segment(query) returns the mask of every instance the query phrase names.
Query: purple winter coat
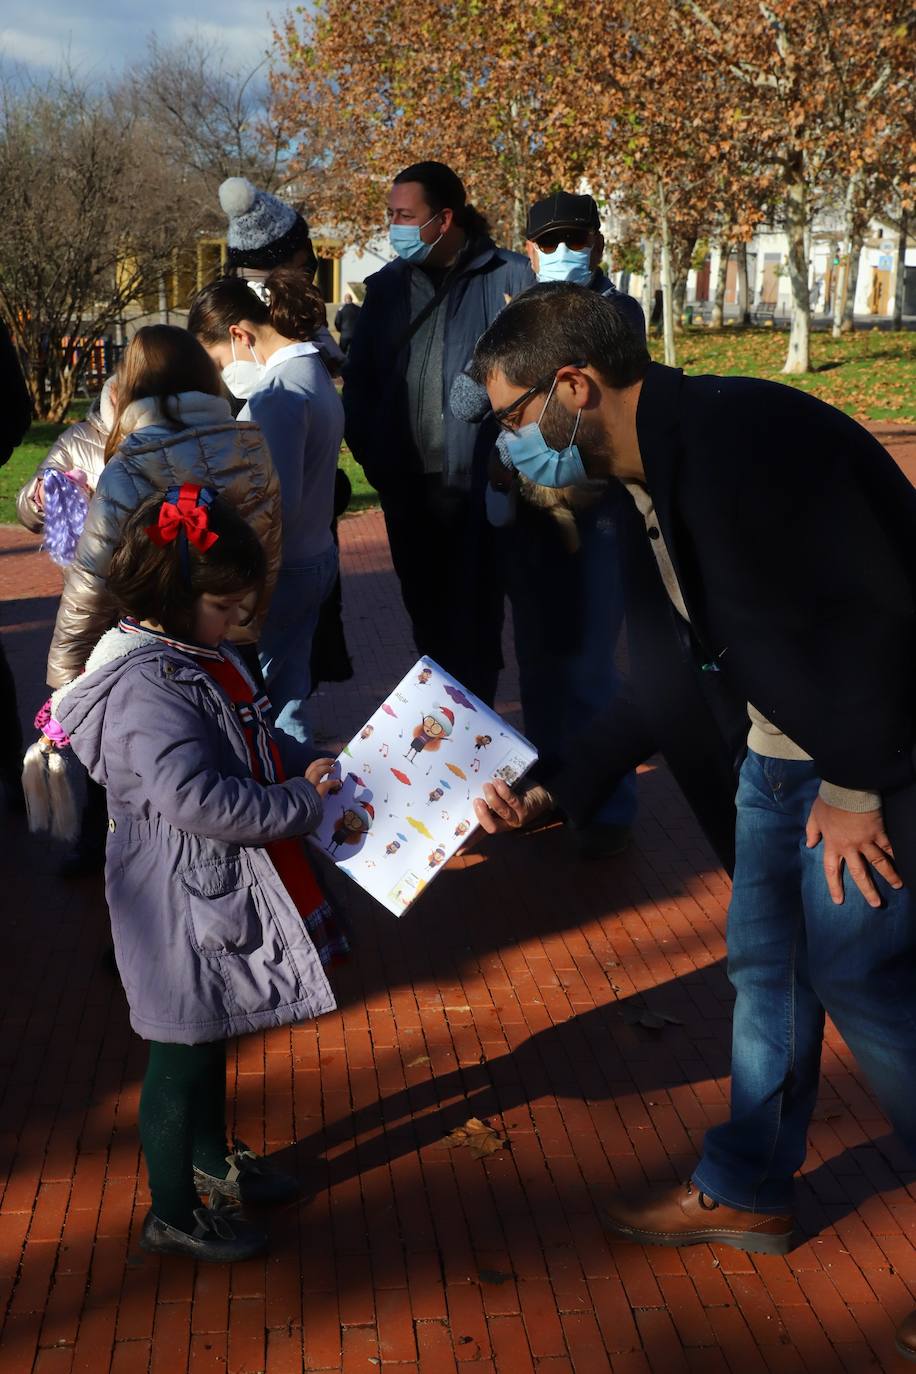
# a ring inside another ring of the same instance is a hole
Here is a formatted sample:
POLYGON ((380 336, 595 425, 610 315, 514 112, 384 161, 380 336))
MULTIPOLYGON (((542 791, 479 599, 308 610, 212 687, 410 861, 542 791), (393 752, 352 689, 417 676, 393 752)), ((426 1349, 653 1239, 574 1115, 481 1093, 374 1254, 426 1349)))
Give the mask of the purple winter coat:
POLYGON ((301 776, 264 787, 252 779, 246 742, 229 698, 192 658, 155 640, 114 629, 105 634, 91 655, 85 673, 54 696, 54 713, 92 777, 107 788, 109 831, 106 859, 106 890, 117 962, 135 1031, 148 1040, 194 1044, 308 1019, 335 1008, 335 999, 303 921, 262 846, 270 841, 306 834, 320 822, 323 802, 313 786, 301 776))

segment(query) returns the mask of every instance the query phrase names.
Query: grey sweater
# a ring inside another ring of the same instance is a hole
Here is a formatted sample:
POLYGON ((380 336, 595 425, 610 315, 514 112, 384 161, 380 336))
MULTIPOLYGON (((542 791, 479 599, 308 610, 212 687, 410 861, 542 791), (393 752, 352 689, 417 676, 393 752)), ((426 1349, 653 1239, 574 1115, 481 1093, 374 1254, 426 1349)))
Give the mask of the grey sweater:
MULTIPOLYGON (((445 429, 443 409, 444 341, 447 296, 436 307, 412 337, 406 375, 411 433, 425 472, 429 474, 440 473, 443 468, 445 449, 445 429)), ((438 289, 434 280, 421 266, 411 269, 410 290, 410 318, 414 320, 438 289)))

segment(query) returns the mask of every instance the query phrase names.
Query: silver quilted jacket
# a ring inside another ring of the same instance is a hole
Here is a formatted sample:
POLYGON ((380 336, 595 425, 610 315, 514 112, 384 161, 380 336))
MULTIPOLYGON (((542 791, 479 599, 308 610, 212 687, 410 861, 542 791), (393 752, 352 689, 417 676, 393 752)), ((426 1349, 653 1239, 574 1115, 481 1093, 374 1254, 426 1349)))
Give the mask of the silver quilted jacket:
POLYGON ((22 487, 17 498, 17 514, 21 524, 34 533, 40 533, 44 527, 44 511, 37 493, 39 478, 45 471, 80 471, 85 475, 90 493, 94 490, 104 467, 104 450, 114 415, 114 404, 110 389, 113 379, 109 379, 84 420, 69 426, 57 439, 39 465, 35 473, 22 487))
POLYGON ((73 563, 67 571, 49 654, 46 680, 56 690, 82 672, 91 651, 104 632, 118 619, 118 608, 106 587, 107 572, 127 518, 146 497, 173 485, 191 481, 213 488, 236 507, 257 533, 267 554, 268 572, 265 594, 254 620, 231 637, 238 642, 255 642, 279 570, 281 547, 281 515, 279 482, 266 444, 256 424, 233 422, 227 401, 186 392, 177 399, 197 402, 197 413, 187 404, 182 414, 207 413, 214 420, 165 434, 160 427, 145 441, 142 427, 130 432, 99 477, 73 563))

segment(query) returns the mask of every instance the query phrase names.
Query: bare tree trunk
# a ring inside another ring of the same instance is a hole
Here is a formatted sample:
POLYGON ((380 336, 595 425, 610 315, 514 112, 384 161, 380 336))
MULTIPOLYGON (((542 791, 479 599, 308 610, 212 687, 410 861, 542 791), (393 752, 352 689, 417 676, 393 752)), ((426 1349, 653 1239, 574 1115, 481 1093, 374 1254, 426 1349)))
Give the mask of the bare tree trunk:
POLYGON ((902 329, 906 270, 905 265, 908 230, 908 214, 906 210, 901 210, 901 216, 898 228, 898 237, 892 327, 896 330, 902 329))
POLYGON ((694 237, 678 239, 676 249, 672 255, 672 267, 674 280, 673 293, 673 304, 675 328, 680 329, 684 322, 684 312, 689 272, 696 242, 694 237))
POLYGON ((786 229, 788 244, 787 264, 792 294, 791 323, 787 356, 782 372, 791 375, 810 371, 810 322, 809 263, 806 249, 807 205, 806 187, 800 166, 796 176, 788 181, 786 197, 786 229))
POLYGON ((844 249, 839 256, 839 263, 834 292, 832 326, 832 337, 838 339, 841 335, 849 280, 850 256, 848 240, 844 249))
POLYGON ((678 271, 673 288, 673 313, 676 324, 680 325, 683 321, 687 286, 687 272, 678 271))
MULTIPOLYGON (((528 200, 525 156, 520 138, 515 134, 511 143, 512 227, 512 247, 517 251, 524 252, 526 232, 528 200)), ((519 125, 519 111, 518 102, 514 100, 509 105, 510 117, 509 126, 510 130, 516 130, 519 125)))
POLYGON ((643 241, 644 265, 642 295, 642 304, 646 323, 647 335, 650 330, 650 324, 654 306, 654 278, 655 244, 654 238, 650 237, 643 241))
POLYGON ((740 242, 736 247, 737 265, 738 322, 741 327, 749 326, 751 322, 749 282, 748 247, 746 242, 740 242))
POLYGON ((839 338, 842 330, 846 302, 849 286, 856 221, 856 200, 859 177, 857 173, 851 177, 847 187, 844 204, 843 247, 840 255, 839 270, 834 294, 832 332, 834 338, 839 338))
POLYGON ((712 299, 713 303, 708 323, 709 328, 719 328, 723 327, 727 268, 730 251, 723 238, 718 245, 718 256, 715 276, 713 280, 712 299))
POLYGON ((667 366, 675 367, 677 363, 674 328, 673 278, 672 269, 670 234, 666 202, 663 185, 659 182, 658 196, 661 237, 661 269, 663 300, 663 321, 664 361, 667 366))
POLYGON ((843 313, 841 329, 843 333, 855 331, 855 304, 864 234, 859 228, 852 236, 850 250, 843 313))

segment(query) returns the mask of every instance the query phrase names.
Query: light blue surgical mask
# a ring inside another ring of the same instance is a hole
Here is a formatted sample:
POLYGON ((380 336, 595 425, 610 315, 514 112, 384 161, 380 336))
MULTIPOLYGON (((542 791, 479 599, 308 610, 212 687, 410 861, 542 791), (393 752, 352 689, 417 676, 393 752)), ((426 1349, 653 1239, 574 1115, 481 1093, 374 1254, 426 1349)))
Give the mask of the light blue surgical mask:
POLYGON ((579 451, 574 442, 581 418, 581 408, 577 415, 569 444, 560 452, 548 445, 539 427, 558 381, 555 377, 538 420, 522 426, 518 431, 505 431, 502 437, 505 452, 518 472, 528 480, 538 485, 555 488, 585 484, 589 480, 579 451))
POLYGON ((421 225, 402 225, 392 224, 389 228, 389 239, 391 246, 399 257, 406 262, 419 264, 425 261, 431 251, 444 235, 442 234, 432 243, 427 243, 421 239, 421 230, 438 217, 438 212, 421 225))
POLYGON ((550 255, 539 251, 539 265, 537 274, 539 282, 572 282, 586 285, 594 274, 590 265, 591 247, 580 250, 571 249, 562 241, 550 255))

